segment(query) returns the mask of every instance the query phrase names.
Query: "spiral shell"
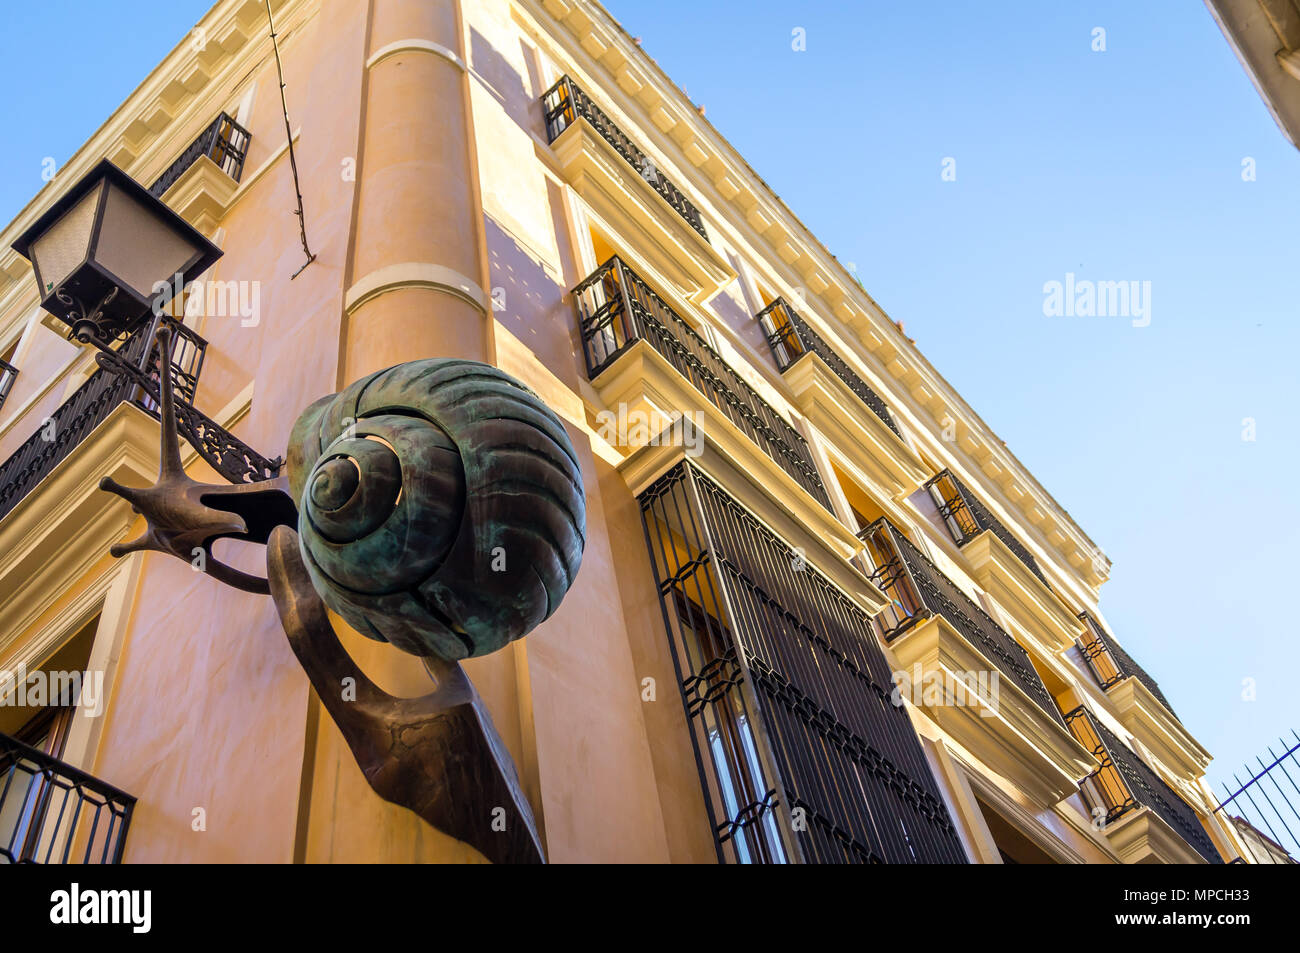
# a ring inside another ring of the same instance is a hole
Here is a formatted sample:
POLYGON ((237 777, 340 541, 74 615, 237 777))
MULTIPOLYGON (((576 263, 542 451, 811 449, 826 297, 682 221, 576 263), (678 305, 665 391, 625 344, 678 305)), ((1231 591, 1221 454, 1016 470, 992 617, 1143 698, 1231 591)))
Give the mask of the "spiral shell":
POLYGON ((577 574, 585 539, 585 497, 577 455, 562 423, 532 391, 492 365, 453 359, 412 361, 375 373, 307 407, 293 427, 288 457, 290 488, 299 508, 299 547, 321 599, 360 632, 413 654, 455 660, 489 653, 524 635, 554 612, 577 574))

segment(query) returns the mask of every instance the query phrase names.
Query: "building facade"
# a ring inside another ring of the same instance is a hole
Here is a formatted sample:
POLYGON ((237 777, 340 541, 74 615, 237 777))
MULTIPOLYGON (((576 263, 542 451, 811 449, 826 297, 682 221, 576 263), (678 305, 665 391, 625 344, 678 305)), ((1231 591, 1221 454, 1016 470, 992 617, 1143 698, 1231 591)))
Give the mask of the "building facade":
MULTIPOLYGON (((11 789, 0 806, 0 851, 12 859, 78 857, 136 862, 476 862, 481 855, 372 792, 289 648, 273 605, 156 553, 112 558, 109 546, 143 529, 127 504, 96 488, 102 475, 132 486, 152 483, 158 468, 157 408, 64 335, 39 307, 30 264, 9 246, 75 180, 106 156, 223 248, 224 255, 176 309, 172 365, 179 389, 215 422, 268 459, 282 455, 300 410, 363 375, 412 358, 446 356, 491 362, 530 386, 564 420, 580 457, 587 497, 587 544, 580 572, 558 611, 528 638, 465 665, 514 759, 551 862, 1224 862, 1243 853, 1203 778, 1211 756, 1184 727, 1155 681, 1125 652, 1097 606, 1110 561, 868 295, 599 4, 571 0, 285 0, 272 4, 288 103, 288 136, 265 7, 260 0, 221 0, 4 231, 0 283, 0 672, 15 673, 0 725, 11 789), (16 689, 82 672, 81 696, 62 707, 16 689), (305 268, 288 140, 292 139, 312 260, 305 268), (82 808, 79 827, 57 820, 69 798, 82 808)), ((349 631, 336 619, 349 653, 388 692, 416 696, 431 686, 420 660, 349 631)), ((232 545, 222 558, 258 573, 260 552, 232 545)), ((191 450, 186 463, 197 479, 218 479, 191 450)))

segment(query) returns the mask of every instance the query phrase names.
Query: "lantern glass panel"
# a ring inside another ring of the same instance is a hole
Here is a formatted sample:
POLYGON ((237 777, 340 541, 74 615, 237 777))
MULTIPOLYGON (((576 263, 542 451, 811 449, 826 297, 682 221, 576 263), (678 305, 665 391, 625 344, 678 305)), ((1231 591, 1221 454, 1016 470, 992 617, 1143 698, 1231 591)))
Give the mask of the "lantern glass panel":
POLYGON ((31 245, 31 253, 41 284, 41 293, 43 297, 62 285, 71 274, 86 260, 92 234, 98 202, 105 184, 101 182, 88 192, 31 245))
POLYGON ((173 276, 195 258, 200 250, 151 209, 110 181, 94 257, 97 263, 131 289, 139 298, 148 300, 153 297, 155 283, 162 282, 170 287, 173 276))

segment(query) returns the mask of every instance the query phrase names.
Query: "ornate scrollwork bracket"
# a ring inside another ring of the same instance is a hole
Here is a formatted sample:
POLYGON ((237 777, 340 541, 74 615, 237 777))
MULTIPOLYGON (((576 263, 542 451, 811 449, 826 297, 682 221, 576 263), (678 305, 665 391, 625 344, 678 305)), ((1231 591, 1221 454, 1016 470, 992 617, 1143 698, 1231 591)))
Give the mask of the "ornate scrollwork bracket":
MULTIPOLYGON (((236 485, 277 478, 283 464, 283 458, 267 459, 234 436, 186 400, 178 400, 172 397, 174 427, 212 468, 236 485)), ((161 407, 163 388, 170 385, 172 329, 158 316, 149 329, 140 366, 126 359, 111 345, 118 335, 106 336, 103 327, 92 319, 76 319, 69 337, 97 349, 96 363, 109 372, 129 377, 148 397, 161 407), (158 346, 160 371, 157 378, 146 370, 156 342, 158 346), (165 367, 170 373, 161 373, 165 367)), ((101 309, 113 297, 111 293, 100 305, 101 309)))

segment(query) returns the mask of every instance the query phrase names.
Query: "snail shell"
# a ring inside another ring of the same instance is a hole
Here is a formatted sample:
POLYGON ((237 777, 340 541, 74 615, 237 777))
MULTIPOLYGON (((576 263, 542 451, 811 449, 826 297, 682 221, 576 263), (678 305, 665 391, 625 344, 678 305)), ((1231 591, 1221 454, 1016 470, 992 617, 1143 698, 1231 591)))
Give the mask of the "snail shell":
POLYGON ((585 540, 585 496, 577 456, 563 424, 530 389, 490 364, 451 359, 411 361, 373 374, 308 407, 293 426, 288 457, 289 485, 299 508, 299 547, 321 599, 359 632, 413 654, 455 660, 489 653, 524 635, 554 612, 578 571, 585 540))

